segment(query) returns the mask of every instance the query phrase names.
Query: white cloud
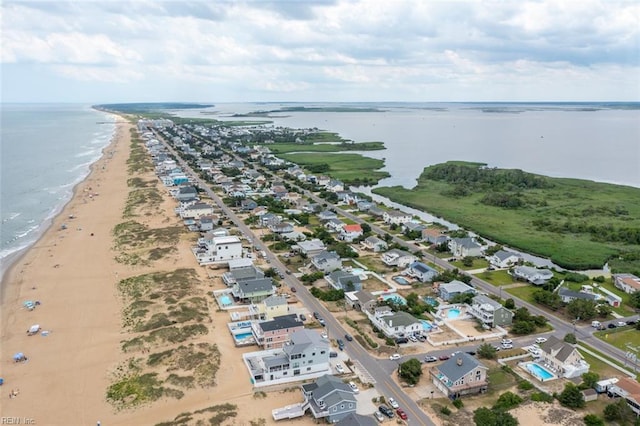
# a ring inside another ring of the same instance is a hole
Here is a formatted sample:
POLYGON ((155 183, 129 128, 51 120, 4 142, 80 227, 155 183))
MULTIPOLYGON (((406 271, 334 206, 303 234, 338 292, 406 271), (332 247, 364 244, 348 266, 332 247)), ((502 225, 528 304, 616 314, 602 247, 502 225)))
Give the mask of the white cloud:
POLYGON ((148 0, 126 1, 48 2, 4 1, 0 7, 3 30, 0 35, 2 63, 18 67, 38 63, 40 72, 64 76, 72 85, 74 80, 96 80, 96 96, 111 89, 98 83, 131 81, 159 85, 157 97, 165 99, 161 88, 182 85, 185 93, 221 93, 241 99, 249 94, 257 100, 279 99, 278 91, 292 98, 353 98, 409 100, 446 100, 465 95, 469 99, 487 99, 492 92, 516 96, 557 97, 602 97, 608 89, 607 99, 640 97, 637 73, 640 66, 640 3, 620 0, 481 2, 477 1, 359 0, 287 2, 225 1, 168 2, 148 0), (617 78, 619 88, 609 84, 617 78))

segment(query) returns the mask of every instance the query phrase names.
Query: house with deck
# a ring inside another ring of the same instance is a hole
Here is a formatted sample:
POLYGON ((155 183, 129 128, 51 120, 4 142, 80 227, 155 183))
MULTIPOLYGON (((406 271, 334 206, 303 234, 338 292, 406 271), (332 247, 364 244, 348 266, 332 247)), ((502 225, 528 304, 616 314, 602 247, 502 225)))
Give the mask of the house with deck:
POLYGON ((483 365, 479 360, 465 352, 459 352, 445 362, 438 366, 431 368, 429 372, 432 382, 436 388, 449 398, 456 399, 462 396, 487 392, 489 383, 487 376, 488 368, 483 365))
POLYGON ((517 264, 523 260, 521 256, 516 253, 503 250, 498 250, 492 255, 486 257, 490 264, 496 268, 502 269, 510 267, 517 264))
POLYGON ((627 377, 622 377, 618 382, 607 389, 608 396, 615 398, 623 398, 636 417, 640 417, 640 383, 627 377))
POLYGON ((324 375, 313 382, 301 385, 305 401, 308 405, 311 412, 315 419, 323 419, 329 423, 338 423, 350 414, 355 414, 357 406, 357 402, 353 390, 339 378, 329 375, 324 375))
POLYGON ((328 273, 341 268, 342 266, 342 260, 338 254, 334 251, 323 251, 311 258, 311 262, 314 267, 319 271, 326 273, 328 273))
POLYGON ((252 333, 257 344, 266 350, 280 348, 286 344, 290 339, 291 334, 297 331, 304 329, 304 325, 295 313, 276 317, 270 320, 262 321, 256 321, 252 322, 252 333))
POLYGON ((449 240, 448 245, 449 249, 453 255, 453 256, 461 258, 466 257, 478 257, 482 256, 482 247, 474 238, 466 237, 464 238, 453 238, 449 240))
POLYGON ((454 280, 448 283, 443 283, 439 285, 438 290, 440 298, 445 301, 449 301, 458 295, 466 293, 475 294, 475 289, 461 281, 457 280, 454 280))
POLYGON ((242 303, 250 303, 254 304, 261 301, 274 294, 276 289, 271 278, 260 278, 258 279, 246 280, 238 282, 232 287, 231 295, 233 295, 234 299, 242 303))
POLYGON ((397 249, 393 249, 386 252, 381 255, 381 260, 388 266, 395 266, 399 268, 404 268, 408 266, 413 262, 417 261, 417 257, 410 253, 403 250, 397 249))
POLYGON ((540 357, 540 362, 558 376, 570 379, 579 377, 583 374, 589 371, 590 366, 583 358, 579 351, 572 345, 559 339, 555 336, 551 335, 546 342, 540 345, 541 350, 540 357))
POLYGON ((345 299, 348 306, 352 308, 363 312, 372 310, 376 306, 378 298, 368 291, 364 290, 359 290, 361 291, 347 292, 345 294, 345 299))
POLYGON ((354 291, 360 291, 362 288, 362 284, 361 280, 359 276, 342 270, 335 270, 325 277, 327 281, 331 286, 337 290, 344 290, 345 292, 354 291))
POLYGON ((512 324, 513 317, 513 313, 498 302, 484 295, 475 295, 470 306, 467 310, 467 312, 479 320, 483 324, 490 328, 493 328, 497 326, 508 326, 512 324))
POLYGON ((292 246, 292 250, 296 251, 310 258, 319 254, 326 250, 326 247, 322 241, 316 238, 308 241, 299 241, 296 245, 292 246))
POLYGON ((291 334, 288 342, 280 348, 242 354, 243 359, 248 370, 254 387, 260 387, 313 379, 330 373, 329 355, 330 349, 329 341, 321 337, 320 333, 312 330, 302 329, 291 334))
POLYGON ((412 221, 412 215, 408 213, 402 212, 398 210, 386 210, 382 216, 383 220, 386 224, 393 225, 393 224, 398 225, 412 221))
POLYGON ((209 231, 203 238, 198 239, 198 246, 192 249, 197 260, 201 265, 214 264, 222 264, 226 263, 230 260, 242 258, 242 244, 239 238, 235 236, 212 236, 215 231, 209 231))
POLYGON ((434 278, 439 275, 438 271, 425 264, 417 261, 410 264, 406 272, 406 274, 415 278, 421 282, 428 282, 433 281, 434 278))
POLYGON ((422 230, 422 237, 423 241, 427 242, 433 245, 438 245, 447 242, 449 237, 445 234, 438 228, 426 228, 422 230))
POLYGON ((511 275, 515 278, 519 280, 526 281, 532 284, 537 285, 542 285, 549 281, 553 276, 553 272, 549 270, 545 269, 539 269, 534 267, 521 265, 522 266, 517 266, 510 271, 511 275))
POLYGON ((375 327, 384 333, 386 337, 393 338, 403 337, 421 333, 424 328, 422 322, 408 313, 403 311, 394 312, 390 307, 386 306, 373 307, 373 310, 365 311, 365 313, 375 327))
POLYGON ((388 244, 383 240, 377 237, 373 236, 369 236, 362 241, 361 245, 365 250, 369 250, 375 252, 380 252, 384 251, 388 249, 388 244))

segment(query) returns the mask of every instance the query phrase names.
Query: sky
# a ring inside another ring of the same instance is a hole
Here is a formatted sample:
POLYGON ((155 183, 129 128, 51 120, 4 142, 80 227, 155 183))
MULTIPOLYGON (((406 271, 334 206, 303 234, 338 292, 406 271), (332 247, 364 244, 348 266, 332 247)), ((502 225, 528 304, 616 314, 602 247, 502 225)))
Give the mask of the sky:
POLYGON ((131 0, 1 1, 0 53, 2 81, 2 102, 70 102, 93 103, 177 101, 192 102, 318 102, 547 101, 640 101, 640 0, 447 1, 443 0, 224 0, 190 1, 131 0))

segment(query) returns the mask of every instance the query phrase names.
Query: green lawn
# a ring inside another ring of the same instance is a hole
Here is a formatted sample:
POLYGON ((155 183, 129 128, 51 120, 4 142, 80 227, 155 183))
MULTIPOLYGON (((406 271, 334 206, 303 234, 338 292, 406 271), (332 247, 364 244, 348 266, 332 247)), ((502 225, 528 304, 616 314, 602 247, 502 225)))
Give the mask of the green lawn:
MULTIPOLYGON (((525 285, 525 286, 506 289, 506 292, 521 299, 531 303, 535 303, 533 299, 533 293, 539 288, 529 285, 525 285)), ((542 306, 536 305, 538 306, 542 308, 542 306)))
POLYGON ((463 260, 457 260, 453 262, 451 262, 452 264, 453 265, 459 269, 464 270, 472 270, 484 268, 488 267, 489 264, 487 260, 485 259, 478 258, 474 258, 471 266, 465 266, 462 261, 463 260))
POLYGON ((634 326, 627 326, 618 328, 605 330, 594 333, 594 335, 605 342, 610 344, 622 350, 626 351, 629 349, 625 346, 628 344, 634 347, 640 348, 640 330, 636 330, 634 326))
MULTIPOLYGON (((274 154, 284 154, 294 152, 317 152, 326 153, 333 152, 356 151, 385 150, 383 142, 362 142, 364 143, 344 144, 322 143, 306 143, 302 144, 290 143, 279 143, 267 145, 274 154)), ((339 136, 333 141, 338 141, 340 140, 339 136)))
POLYGON ((380 171, 384 164, 384 160, 375 159, 356 154, 332 153, 298 153, 296 154, 282 154, 278 156, 284 159, 293 162, 303 167, 314 166, 328 165, 329 169, 326 174, 332 177, 343 181, 348 184, 376 183, 380 180, 389 176, 388 172, 380 171))
MULTIPOLYGON (((603 361, 590 355, 579 348, 577 349, 583 356, 585 360, 589 363, 592 368, 590 370, 598 373, 603 377, 619 376, 622 372, 603 361)), ((592 347, 583 343, 579 344, 592 352, 612 363, 622 368, 633 371, 633 366, 627 366, 596 350, 592 347)))
POLYGON ((507 270, 500 270, 496 271, 485 271, 476 275, 479 278, 486 281, 495 286, 501 286, 513 284, 517 282, 512 276, 508 274, 507 270))

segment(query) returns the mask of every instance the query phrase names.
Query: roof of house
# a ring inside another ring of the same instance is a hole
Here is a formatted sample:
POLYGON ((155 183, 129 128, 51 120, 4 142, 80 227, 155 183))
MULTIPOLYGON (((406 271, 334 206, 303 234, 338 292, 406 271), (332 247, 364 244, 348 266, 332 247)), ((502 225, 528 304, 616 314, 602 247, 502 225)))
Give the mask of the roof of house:
POLYGON ((622 377, 615 386, 623 390, 636 401, 640 403, 640 383, 627 377, 622 377))
POLYGON ((460 352, 455 355, 436 368, 452 382, 455 382, 463 377, 478 367, 486 369, 487 368, 474 357, 464 352, 460 352))
POLYGON ((563 287, 559 289, 558 293, 561 297, 565 297, 577 299, 592 300, 597 300, 597 295, 589 293, 578 292, 570 290, 564 287, 563 287))
POLYGON ((324 243, 321 240, 317 239, 311 239, 313 240, 297 242, 299 243, 296 244, 302 249, 306 251, 319 250, 323 250, 325 247, 324 243))
POLYGON ((336 423, 335 422, 336 426, 377 426, 377 422, 371 417, 358 414, 352 412, 336 423))
POLYGON ((386 214, 391 217, 402 217, 411 216, 411 214, 402 212, 403 211, 395 210, 390 210, 386 211, 386 214))
POLYGON ((348 283, 350 280, 353 284, 357 284, 361 282, 360 277, 351 273, 341 270, 336 270, 329 274, 328 278, 335 283, 344 284, 348 283))
POLYGON ((327 406, 331 406, 330 402, 335 402, 326 399, 330 394, 338 392, 343 397, 350 401, 355 401, 355 397, 353 395, 353 390, 345 383, 340 379, 332 375, 325 375, 318 378, 315 382, 303 384, 302 387, 305 392, 313 392, 313 399, 318 400, 324 400, 327 406))
POLYGON ((381 243, 386 245, 386 242, 383 240, 377 237, 373 236, 366 237, 364 241, 369 244, 374 245, 381 244, 381 243))
POLYGON ((410 268, 415 270, 421 273, 437 273, 437 271, 436 270, 421 262, 413 262, 410 266, 410 268))
POLYGON ((503 307, 503 305, 496 301, 484 295, 476 295, 473 299, 473 304, 488 305, 489 305, 495 310, 503 307))
POLYGON ((365 303, 376 300, 378 298, 368 291, 362 290, 354 293, 354 295, 358 300, 359 302, 364 303, 365 303))
POLYGON ((466 238, 453 238, 452 241, 458 246, 459 246, 471 249, 472 248, 477 248, 481 247, 481 245, 477 243, 474 239, 469 237, 464 237, 466 238))
POLYGON ((416 323, 421 321, 406 312, 400 311, 390 315, 384 317, 384 322, 393 327, 400 326, 408 326, 416 323))
POLYGON ((564 362, 576 349, 570 344, 561 340, 555 336, 551 335, 546 342, 541 345, 541 349, 546 353, 552 356, 559 361, 564 362))
POLYGON ((386 255, 391 256, 395 255, 398 257, 410 256, 414 256, 415 257, 414 255, 406 251, 399 249, 391 249, 384 253, 386 255))
POLYGON ((235 268, 229 272, 236 281, 243 281, 250 280, 258 278, 264 278, 264 272, 260 269, 251 264, 250 266, 241 267, 235 268))
POLYGON ((549 279, 553 276, 553 272, 549 270, 545 269, 540 269, 533 267, 527 266, 521 265, 523 266, 518 266, 514 268, 514 272, 520 275, 530 277, 536 275, 541 275, 545 278, 549 279))
POLYGON ((248 280, 239 282, 236 284, 241 291, 246 294, 251 293, 267 291, 273 289, 273 284, 271 278, 260 278, 258 279, 248 280))
POLYGON ((468 285, 461 281, 453 280, 452 282, 440 284, 439 288, 444 290, 448 293, 461 293, 469 291, 474 291, 474 288, 468 285))
POLYGON ((288 315, 278 316, 269 321, 260 322, 258 325, 265 332, 300 327, 304 327, 303 323, 299 320, 296 314, 290 314, 288 315))
POLYGON ((629 286, 631 288, 636 290, 640 290, 640 278, 632 274, 615 274, 614 277, 617 281, 621 282, 625 285, 629 286))
POLYGON ((511 252, 503 250, 499 250, 492 255, 501 261, 502 261, 506 260, 513 256, 518 257, 519 257, 518 254, 511 252))
POLYGON ((317 263, 321 263, 326 262, 332 260, 336 260, 340 259, 340 256, 334 251, 327 251, 325 250, 313 257, 313 261, 317 263))
POLYGON ((241 243, 240 239, 236 236, 219 236, 217 237, 213 237, 212 241, 216 244, 230 244, 241 243))
POLYGON ((328 349, 329 345, 328 341, 322 338, 320 334, 314 331, 304 329, 293 332, 290 336, 290 341, 282 349, 289 355, 301 353, 312 347, 316 347, 328 349))
POLYGON ((265 306, 270 307, 285 305, 287 305, 287 301, 286 297, 282 295, 278 295, 274 294, 264 299, 263 302, 265 306))
POLYGON ((348 224, 343 226, 343 230, 346 232, 361 232, 363 231, 361 225, 359 224, 348 224))

